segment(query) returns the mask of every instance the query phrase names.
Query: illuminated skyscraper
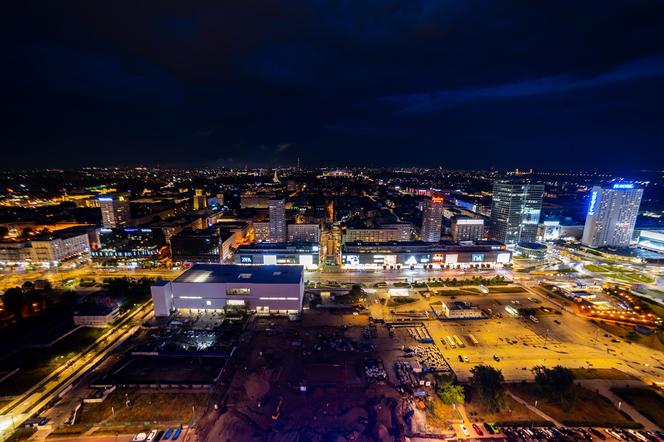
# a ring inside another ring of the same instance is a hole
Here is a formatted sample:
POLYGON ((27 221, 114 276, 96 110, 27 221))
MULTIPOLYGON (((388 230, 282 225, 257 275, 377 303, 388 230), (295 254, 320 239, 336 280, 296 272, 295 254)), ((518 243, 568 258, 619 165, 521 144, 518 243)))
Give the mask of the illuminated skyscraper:
POLYGON ((582 242, 585 246, 596 247, 612 246, 617 247, 626 247, 630 245, 644 189, 635 188, 634 184, 618 183, 609 188, 605 188, 598 186, 594 186, 590 194, 589 206, 583 233, 582 242))
POLYGON ((491 215, 490 222, 490 235, 493 239, 510 245, 522 242, 535 242, 541 210, 544 190, 544 184, 531 184, 523 182, 507 180, 496 180, 494 183, 491 215))
POLYGON ((440 241, 441 233, 442 216, 443 208, 443 198, 434 196, 434 197, 425 200, 423 206, 423 216, 421 232, 420 236, 423 242, 436 242, 440 241))
POLYGON ((268 201, 269 223, 269 238, 271 242, 287 242, 287 230, 285 212, 285 203, 284 199, 272 199, 268 201))
POLYGON ((112 195, 105 195, 99 198, 103 227, 108 228, 114 228, 126 225, 130 222, 131 218, 129 202, 129 196, 126 194, 116 194, 112 195))
POLYGON ((203 189, 195 189, 195 193, 193 199, 193 204, 194 210, 199 210, 204 208, 207 207, 207 201, 205 193, 203 189))

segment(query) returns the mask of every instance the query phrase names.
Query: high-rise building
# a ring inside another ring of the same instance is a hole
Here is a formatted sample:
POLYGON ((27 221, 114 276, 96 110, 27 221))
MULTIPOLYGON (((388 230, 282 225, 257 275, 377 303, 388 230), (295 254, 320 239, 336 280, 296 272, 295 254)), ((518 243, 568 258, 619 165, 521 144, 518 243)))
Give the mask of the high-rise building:
POLYGON ((269 238, 271 242, 287 242, 287 231, 285 211, 285 202, 283 198, 281 199, 272 199, 268 201, 269 225, 269 238))
POLYGON ((434 196, 424 200, 423 211, 423 216, 421 232, 421 240, 427 242, 440 242, 442 222, 443 202, 443 197, 434 196))
POLYGON ((103 227, 108 228, 115 228, 126 225, 130 222, 131 216, 129 202, 129 196, 126 194, 116 194, 112 195, 106 195, 99 198, 103 227))
POLYGON ((451 228, 452 237, 454 241, 476 241, 484 239, 484 220, 480 218, 455 217, 452 221, 451 228))
POLYGON ((206 192, 202 189, 195 189, 194 191, 193 204, 194 210, 199 210, 207 207, 207 201, 205 193, 206 192))
POLYGON ((627 247, 631 242, 643 192, 643 189, 637 188, 632 184, 626 183, 618 183, 609 188, 594 186, 590 194, 589 206, 581 242, 586 246, 595 247, 611 246, 616 247, 627 247))
POLYGON ((542 204, 544 189, 544 184, 532 184, 524 182, 508 180, 496 180, 494 183, 491 215, 490 222, 490 234, 492 238, 503 243, 511 245, 521 242, 535 242, 537 233, 542 204))

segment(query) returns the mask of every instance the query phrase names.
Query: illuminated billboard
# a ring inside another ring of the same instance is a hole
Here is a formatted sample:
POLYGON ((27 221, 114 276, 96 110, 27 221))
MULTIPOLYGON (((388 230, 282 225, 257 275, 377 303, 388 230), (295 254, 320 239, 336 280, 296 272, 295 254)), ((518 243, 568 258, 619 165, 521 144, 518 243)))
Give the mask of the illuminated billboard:
POLYGON ((597 200, 598 195, 598 191, 592 191, 591 196, 590 203, 588 211, 588 215, 592 216, 595 212, 595 208, 597 200))
POLYGON ((313 256, 311 255, 299 255, 299 264, 305 266, 305 267, 309 267, 313 266, 313 256))

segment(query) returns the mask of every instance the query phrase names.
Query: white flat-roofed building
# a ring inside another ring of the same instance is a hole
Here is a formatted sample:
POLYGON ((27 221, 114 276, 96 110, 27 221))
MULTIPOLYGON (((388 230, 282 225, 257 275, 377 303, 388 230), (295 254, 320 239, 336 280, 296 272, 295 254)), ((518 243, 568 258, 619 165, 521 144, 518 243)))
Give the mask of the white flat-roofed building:
POLYGON ((660 253, 664 253, 664 231, 655 231, 641 230, 638 242, 638 247, 648 250, 660 253))
POLYGON ((473 319, 482 318, 482 313, 480 309, 476 307, 472 307, 466 303, 458 301, 454 302, 442 302, 442 310, 447 318, 452 319, 473 319))
POLYGON ((304 289, 303 267, 295 265, 260 265, 252 266, 229 264, 196 264, 176 279, 170 282, 161 281, 151 287, 155 316, 169 316, 173 310, 206 311, 222 310, 227 307, 240 308, 262 314, 295 314, 301 312, 304 289))
POLYGON ((30 241, 31 248, 30 255, 33 263, 48 264, 53 264, 90 252, 90 245, 88 232, 74 227, 40 235, 30 241))
POLYGON ((102 327, 111 323, 119 316, 119 306, 113 306, 107 307, 88 304, 77 306, 76 310, 73 314, 73 320, 75 325, 79 326, 102 327))

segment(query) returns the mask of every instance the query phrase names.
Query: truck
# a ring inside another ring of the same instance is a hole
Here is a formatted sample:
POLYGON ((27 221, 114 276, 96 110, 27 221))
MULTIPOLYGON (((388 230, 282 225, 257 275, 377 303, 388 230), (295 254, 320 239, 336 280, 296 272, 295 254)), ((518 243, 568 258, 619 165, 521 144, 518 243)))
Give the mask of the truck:
POLYGON ((454 335, 453 338, 457 346, 461 348, 464 347, 465 347, 465 345, 461 339, 456 335, 454 335))
POLYGON ((477 339, 475 338, 473 334, 469 334, 468 337, 469 342, 474 346, 477 346, 479 343, 477 339))

